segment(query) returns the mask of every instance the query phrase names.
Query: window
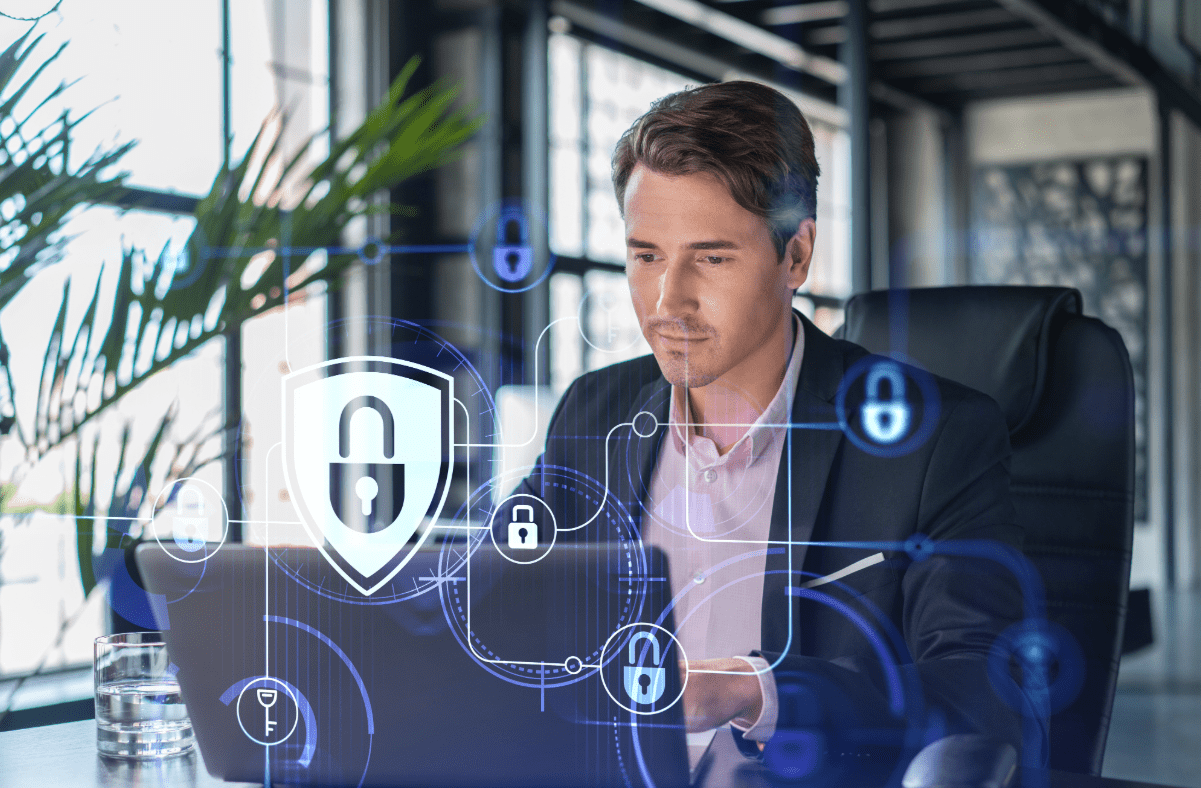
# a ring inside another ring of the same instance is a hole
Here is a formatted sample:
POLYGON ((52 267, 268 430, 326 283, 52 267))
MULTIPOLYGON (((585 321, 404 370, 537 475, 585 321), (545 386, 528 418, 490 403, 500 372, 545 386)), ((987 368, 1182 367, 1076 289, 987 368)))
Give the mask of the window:
MULTIPOLYGON (((103 2, 92 0, 63 0, 58 9, 35 24, 34 35, 46 35, 37 50, 44 58, 66 42, 67 46, 42 77, 43 90, 62 81, 75 84, 44 106, 32 121, 36 127, 39 119, 52 120, 68 108, 74 118, 91 109, 93 114, 73 131, 72 165, 84 160, 101 144, 138 139, 138 144, 120 163, 130 174, 129 185, 196 195, 206 193, 221 161, 221 25, 219 0, 170 4, 152 0, 126 0, 103 2)), ((0 17, 0 40, 11 42, 27 31, 29 24, 0 17)))
MULTIPOLYGON (((567 34, 555 33, 549 37, 550 164, 551 246, 560 260, 559 271, 551 277, 550 313, 553 323, 551 386, 560 392, 580 373, 650 352, 634 316, 623 271, 625 256, 624 229, 611 182, 611 157, 620 135, 660 97, 698 83, 698 81, 567 34)), ((849 138, 843 130, 809 118, 821 170, 817 220, 819 231, 809 280, 797 295, 796 306, 828 333, 842 324, 842 303, 850 294, 849 138)))
MULTIPOLYGON (((163 251, 178 262, 177 276, 187 276, 203 262, 187 259, 183 245, 195 226, 188 203, 209 191, 225 156, 224 129, 231 128, 230 154, 236 161, 243 155, 265 117, 280 106, 290 112, 284 147, 293 147, 328 124, 328 0, 164 3, 153 0, 65 0, 34 26, 34 35, 45 34, 32 59, 41 62, 65 42, 61 55, 48 66, 16 117, 24 117, 61 80, 70 86, 36 111, 28 126, 40 129, 68 112, 73 119, 95 110, 72 130, 71 169, 99 147, 137 140, 137 145, 119 162, 144 211, 95 204, 73 214, 64 232, 70 239, 60 260, 45 265, 0 312, 0 329, 15 382, 12 394, 19 420, 33 411, 38 373, 65 283, 72 283, 66 321, 78 325, 89 297, 98 288, 102 322, 127 250, 140 250, 128 260, 136 268, 163 251), (223 6, 229 6, 229 59, 223 57, 223 6), (230 96, 222 96, 225 68, 230 68, 230 96)), ((0 480, 4 480, 4 510, 0 514, 0 678, 91 663, 91 639, 106 626, 103 597, 98 591, 83 607, 76 551, 76 523, 70 512, 77 441, 68 437, 30 468, 16 432, 0 438, 0 480)), ((141 452, 165 411, 177 408, 176 437, 221 421, 224 367, 224 343, 214 340, 141 384, 88 426, 86 452, 98 434, 97 497, 101 512, 107 504, 123 428, 130 424, 130 454, 141 452)), ((244 420, 257 426, 278 403, 279 357, 285 357, 282 309, 244 326, 245 391, 244 420)), ((325 320, 323 295, 313 291, 288 308, 288 328, 296 337, 320 336, 325 320)), ((150 361, 130 352, 106 367, 120 381, 150 361)), ((45 693, 14 698, 0 685, 0 709, 44 703, 45 693)), ((251 518, 264 481, 247 472, 243 491, 251 518)), ((0 37, 12 42, 30 28, 29 24, 0 18, 0 37)), ((196 474, 221 491, 221 463, 211 463, 196 474)), ((105 520, 97 519, 91 536, 103 544, 105 520)), ((125 489, 134 472, 128 467, 115 486, 125 489)), ((314 162, 325 155, 320 143, 309 152, 314 162)), ((208 455, 220 450, 220 436, 212 436, 208 455)))

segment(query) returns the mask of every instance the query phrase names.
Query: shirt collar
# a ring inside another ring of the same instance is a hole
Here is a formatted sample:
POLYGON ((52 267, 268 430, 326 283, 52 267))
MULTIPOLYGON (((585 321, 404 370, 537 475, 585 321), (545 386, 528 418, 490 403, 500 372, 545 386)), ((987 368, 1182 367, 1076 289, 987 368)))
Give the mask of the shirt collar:
MULTIPOLYGON (((744 456, 748 465, 758 459, 776 435, 782 432, 789 420, 804 354, 804 328, 795 313, 793 317, 794 333, 794 342, 791 349, 789 361, 780 387, 767 407, 747 432, 721 459, 744 456)), ((679 409, 676 387, 672 386, 671 395, 671 433, 679 450, 685 450, 683 429, 679 425, 684 421, 679 409)), ((696 435, 690 435, 692 442, 710 440, 696 435)))

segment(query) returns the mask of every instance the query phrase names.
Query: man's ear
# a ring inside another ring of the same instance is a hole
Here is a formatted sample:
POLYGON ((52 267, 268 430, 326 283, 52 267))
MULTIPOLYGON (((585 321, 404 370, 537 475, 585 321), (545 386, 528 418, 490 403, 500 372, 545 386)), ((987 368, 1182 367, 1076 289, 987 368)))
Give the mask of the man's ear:
POLYGON ((785 264, 789 266, 787 277, 787 287, 794 290, 802 286, 807 280, 816 237, 816 224, 814 219, 806 218, 799 223, 797 231, 788 241, 785 254, 785 264))

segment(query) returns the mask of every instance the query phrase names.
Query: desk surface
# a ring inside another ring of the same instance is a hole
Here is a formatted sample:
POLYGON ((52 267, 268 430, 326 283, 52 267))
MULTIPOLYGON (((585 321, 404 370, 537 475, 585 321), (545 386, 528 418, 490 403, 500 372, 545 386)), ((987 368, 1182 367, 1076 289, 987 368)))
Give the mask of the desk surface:
MULTIPOLYGON (((108 788, 112 786, 191 788, 252 788, 253 784, 221 782, 207 774, 198 752, 161 761, 140 762, 101 758, 95 749, 95 723, 91 720, 0 733, 0 788, 25 788, 30 785, 108 788)), ((715 760, 697 788, 768 788, 770 784, 760 766, 743 758, 737 751, 728 732, 723 730, 714 738, 715 760)), ((1055 772, 1050 772, 1049 788, 1161 788, 1148 784, 1055 772)))
POLYGON ((96 748, 96 730, 94 720, 76 722, 0 733, 0 788, 15 788, 35 785, 89 787, 128 786, 198 788, 233 788, 250 784, 226 783, 210 776, 204 767, 198 752, 157 761, 134 761, 99 757, 96 748))

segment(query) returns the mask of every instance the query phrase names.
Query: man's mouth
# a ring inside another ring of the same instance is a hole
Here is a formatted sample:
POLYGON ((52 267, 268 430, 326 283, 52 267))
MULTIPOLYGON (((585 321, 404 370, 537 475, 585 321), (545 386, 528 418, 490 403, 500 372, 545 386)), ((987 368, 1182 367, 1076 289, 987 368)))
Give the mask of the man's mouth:
POLYGON ((660 332, 656 332, 658 337, 663 341, 669 343, 683 345, 694 344, 708 339, 708 336, 696 335, 676 335, 660 332))

